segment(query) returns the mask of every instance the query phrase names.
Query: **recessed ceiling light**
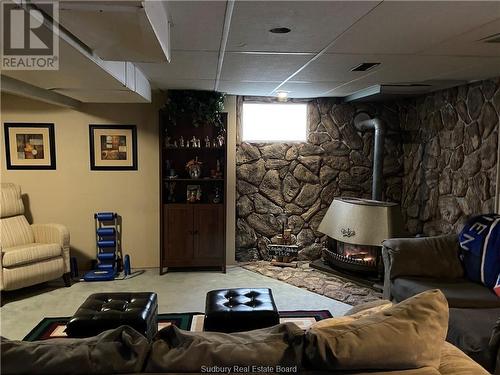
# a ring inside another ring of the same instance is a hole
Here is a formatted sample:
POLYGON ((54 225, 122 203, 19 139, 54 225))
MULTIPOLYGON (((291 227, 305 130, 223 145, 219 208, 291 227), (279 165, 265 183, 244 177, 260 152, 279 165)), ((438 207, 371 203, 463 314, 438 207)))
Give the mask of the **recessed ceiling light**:
POLYGON ((273 28, 269 30, 269 32, 277 34, 283 34, 288 33, 292 30, 286 27, 276 27, 278 28, 273 28))

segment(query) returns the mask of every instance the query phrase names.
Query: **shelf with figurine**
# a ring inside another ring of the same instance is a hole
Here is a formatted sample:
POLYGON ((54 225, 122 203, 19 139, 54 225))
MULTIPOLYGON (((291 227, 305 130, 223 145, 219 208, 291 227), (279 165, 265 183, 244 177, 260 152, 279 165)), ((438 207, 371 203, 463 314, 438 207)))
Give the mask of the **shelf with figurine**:
POLYGON ((211 140, 207 135, 202 143, 201 139, 194 136, 191 139, 187 140, 182 136, 174 140, 172 137, 168 136, 165 139, 165 149, 186 150, 192 151, 207 150, 225 150, 224 146, 225 144, 225 138, 221 133, 219 135, 211 140))
POLYGON ((160 158, 160 175, 161 181, 160 190, 161 268, 219 265, 223 267, 225 263, 225 233, 227 181, 226 177, 227 155, 227 114, 221 114, 221 124, 199 123, 195 126, 188 116, 182 115, 173 124, 167 114, 160 112, 159 146, 160 158), (185 228, 194 225, 198 226, 199 233, 210 237, 205 240, 193 239, 193 243, 183 235, 185 228), (206 249, 194 251, 193 246, 202 246, 206 245, 206 249), (218 255, 214 258, 214 252, 218 255))

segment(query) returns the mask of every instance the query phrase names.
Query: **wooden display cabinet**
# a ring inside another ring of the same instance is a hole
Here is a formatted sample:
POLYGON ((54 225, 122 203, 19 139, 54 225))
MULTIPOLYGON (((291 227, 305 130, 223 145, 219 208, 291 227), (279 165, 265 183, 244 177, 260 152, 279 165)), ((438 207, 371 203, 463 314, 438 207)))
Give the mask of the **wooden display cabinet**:
POLYGON ((161 232, 160 245, 160 275, 169 269, 219 269, 225 272, 226 268, 225 241, 226 207, 227 114, 223 114, 221 128, 211 124, 205 124, 195 127, 188 116, 178 119, 175 125, 169 122, 165 113, 160 110, 160 205, 160 228, 161 232), (202 162, 200 178, 191 178, 185 167, 188 161, 197 158, 202 162), (186 142, 194 137, 200 140, 200 147, 181 147, 180 141, 181 137, 186 142), (188 189, 201 191, 200 199, 193 203, 188 202, 188 189), (213 144, 218 136, 222 136, 223 144, 213 144), (205 143, 206 136, 210 141, 209 148, 205 143))

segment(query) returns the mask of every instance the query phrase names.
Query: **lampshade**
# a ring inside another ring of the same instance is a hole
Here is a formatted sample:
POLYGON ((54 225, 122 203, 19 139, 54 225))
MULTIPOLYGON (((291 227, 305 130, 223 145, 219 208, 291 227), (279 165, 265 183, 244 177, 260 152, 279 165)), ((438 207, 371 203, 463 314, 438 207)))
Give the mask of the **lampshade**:
POLYGON ((385 202, 355 198, 336 198, 332 202, 323 219, 319 226, 318 231, 325 234, 334 239, 353 244, 364 245, 381 246, 382 241, 386 239, 399 236, 402 232, 402 218, 398 203, 385 202))

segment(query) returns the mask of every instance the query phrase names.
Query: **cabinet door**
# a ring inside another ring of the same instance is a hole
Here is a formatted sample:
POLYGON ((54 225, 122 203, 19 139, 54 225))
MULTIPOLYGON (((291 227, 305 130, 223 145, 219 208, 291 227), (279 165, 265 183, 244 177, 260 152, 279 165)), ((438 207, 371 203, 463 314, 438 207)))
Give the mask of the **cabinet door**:
POLYGON ((224 230, 225 227, 223 211, 223 205, 199 205, 194 208, 194 250, 195 258, 200 260, 204 259, 207 265, 213 265, 217 262, 223 262, 225 241, 224 230))
POLYGON ((165 208, 165 226, 164 231, 165 235, 165 239, 164 243, 165 249, 164 257, 166 266, 176 266, 189 265, 193 258, 193 207, 185 205, 167 205, 165 208))

